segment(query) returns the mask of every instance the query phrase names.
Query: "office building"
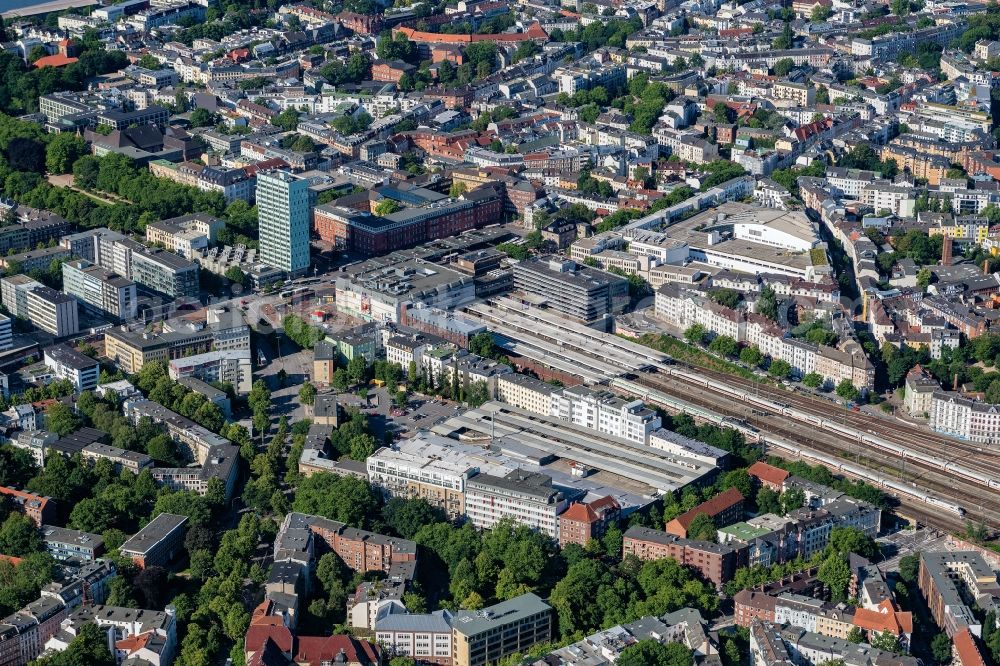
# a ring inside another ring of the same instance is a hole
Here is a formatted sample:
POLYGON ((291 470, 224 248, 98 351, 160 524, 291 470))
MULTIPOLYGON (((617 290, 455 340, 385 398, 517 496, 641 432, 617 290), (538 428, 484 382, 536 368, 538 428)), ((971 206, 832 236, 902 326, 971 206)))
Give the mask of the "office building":
POLYGON ((560 547, 564 547, 570 543, 575 543, 585 548, 591 539, 600 539, 604 534, 609 526, 616 526, 620 517, 621 508, 618 502, 611 496, 605 496, 589 502, 574 502, 559 517, 559 537, 560 547))
POLYGON ((43 525, 41 529, 41 537, 47 550, 56 559, 61 561, 72 560, 78 560, 93 561, 104 552, 104 539, 100 535, 49 525, 43 525))
POLYGON ((468 481, 480 473, 488 473, 498 477, 504 476, 514 469, 514 465, 500 456, 484 451, 481 447, 463 443, 425 431, 420 431, 412 437, 395 442, 392 447, 383 447, 367 458, 366 465, 369 481, 391 497, 422 498, 454 518, 465 515, 465 496, 468 481))
POLYGON ((453 618, 453 666, 484 666, 492 664, 513 653, 524 653, 534 645, 551 639, 551 607, 535 594, 528 593, 478 611, 457 611, 453 618))
POLYGON ((157 334, 151 334, 143 332, 134 332, 123 327, 105 330, 105 355, 126 373, 138 373, 147 362, 164 361, 207 352, 212 348, 214 336, 211 328, 191 332, 167 331, 157 334))
POLYGON ((5 308, 16 317, 23 319, 29 319, 28 304, 28 293, 35 288, 43 285, 25 274, 17 274, 0 278, 0 297, 5 308))
POLYGON ((134 281, 147 288, 173 298, 198 296, 200 287, 199 280, 199 264, 166 250, 145 248, 141 251, 131 251, 131 276, 134 281))
POLYGON ((76 334, 79 330, 79 324, 76 298, 72 297, 45 286, 39 286, 27 292, 28 320, 38 328, 58 338, 76 334))
POLYGON ((175 614, 171 612, 100 605, 83 605, 72 612, 62 624, 60 631, 45 643, 46 650, 59 651, 65 650, 85 625, 95 624, 103 630, 108 640, 108 648, 113 644, 116 662, 131 664, 148 664, 152 666, 167 666, 172 663, 177 649, 176 622, 175 614))
POLYGON ((103 252, 110 252, 111 245, 115 242, 125 239, 125 236, 118 232, 105 228, 97 228, 62 236, 59 240, 60 246, 69 249, 72 255, 93 264, 105 266, 106 260, 102 255, 103 252))
POLYGON ((586 323, 594 322, 608 315, 614 315, 622 313, 629 302, 628 285, 627 279, 553 255, 548 255, 519 262, 513 266, 514 289, 525 294, 539 305, 545 303, 550 308, 570 318, 586 323))
POLYGON ((72 260, 64 263, 62 267, 64 292, 77 298, 86 309, 100 316, 106 316, 118 322, 134 318, 137 313, 136 283, 111 271, 84 260, 72 260))
POLYGON ((11 318, 4 315, 0 315, 0 351, 6 350, 13 347, 13 341, 12 322, 11 318))
POLYGON ((162 566, 168 563, 182 550, 188 517, 172 514, 163 513, 158 515, 122 545, 119 550, 123 557, 131 558, 134 563, 141 568, 149 566, 162 566))
POLYGON ((309 228, 310 224, 309 182, 283 171, 258 174, 256 197, 259 221, 260 257, 264 263, 284 271, 290 275, 299 275, 305 272, 310 264, 309 228))
POLYGON ((724 527, 742 519, 744 498, 737 488, 729 488, 688 511, 681 514, 666 524, 666 532, 684 538, 688 536, 687 529, 696 516, 704 514, 712 518, 716 527, 724 527))
POLYGON ((424 663, 448 666, 452 663, 452 642, 453 634, 451 623, 453 616, 447 609, 425 614, 414 614, 403 612, 396 605, 391 605, 377 614, 374 629, 377 642, 391 649, 394 655, 406 656, 424 663))
POLYGON ((168 369, 171 378, 175 380, 186 377, 194 377, 208 383, 219 382, 231 385, 237 394, 248 394, 253 386, 251 351, 247 350, 212 351, 171 360, 168 369))
POLYGON ((45 365, 52 370, 54 376, 71 382, 77 392, 95 389, 98 383, 100 371, 100 364, 94 359, 78 352, 65 344, 61 344, 45 348, 43 357, 45 365))
POLYGON ((479 474, 466 481, 466 515, 475 528, 490 529, 505 518, 511 518, 514 523, 526 525, 548 535, 554 539, 558 538, 558 516, 566 507, 567 501, 562 492, 553 487, 551 476, 516 469, 501 477, 488 474, 479 474))

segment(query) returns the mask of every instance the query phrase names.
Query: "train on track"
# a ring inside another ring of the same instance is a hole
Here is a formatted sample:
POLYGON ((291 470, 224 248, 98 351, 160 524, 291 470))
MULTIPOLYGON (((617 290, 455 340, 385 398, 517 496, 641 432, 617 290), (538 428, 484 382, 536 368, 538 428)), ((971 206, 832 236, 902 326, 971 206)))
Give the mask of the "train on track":
MULTIPOLYGON (((965 509, 961 506, 900 482, 895 481, 873 471, 779 438, 762 435, 758 429, 735 417, 722 415, 667 395, 652 388, 627 379, 616 378, 611 381, 611 385, 639 396, 649 403, 662 405, 685 412, 703 420, 740 431, 748 440, 779 449, 787 454, 811 463, 821 464, 830 469, 855 478, 861 479, 882 490, 906 496, 960 517, 965 515, 965 509)), ((711 380, 699 377, 701 384, 712 384, 711 380)), ((773 405, 777 408, 777 402, 763 400, 773 405)), ((912 452, 907 452, 909 457, 913 457, 912 452)), ((949 468, 954 474, 954 466, 949 468)))
POLYGON ((968 468, 951 461, 896 444, 881 438, 874 434, 840 423, 835 420, 797 409, 789 405, 738 387, 728 385, 702 375, 692 373, 678 366, 673 366, 659 369, 659 373, 668 375, 697 386, 703 386, 713 391, 726 394, 757 409, 763 408, 770 413, 782 415, 843 436, 873 448, 898 457, 915 461, 947 472, 971 482, 994 489, 1000 490, 1000 479, 968 468))

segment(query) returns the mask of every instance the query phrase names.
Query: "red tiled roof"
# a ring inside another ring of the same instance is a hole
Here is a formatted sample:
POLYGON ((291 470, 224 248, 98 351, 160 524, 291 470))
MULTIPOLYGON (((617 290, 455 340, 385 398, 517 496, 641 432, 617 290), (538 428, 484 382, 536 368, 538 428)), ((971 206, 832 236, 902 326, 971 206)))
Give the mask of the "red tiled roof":
POLYGON ((10 563, 15 567, 19 565, 23 561, 22 558, 0 554, 0 561, 5 561, 10 563))
POLYGON ((676 522, 686 531, 692 520, 699 514, 703 513, 713 517, 744 500, 743 495, 735 488, 729 488, 729 489, 704 502, 692 509, 680 515, 670 523, 676 522))
POLYGON ((759 479, 764 482, 778 485, 782 485, 789 475, 789 472, 763 462, 759 461, 749 467, 747 471, 749 475, 759 479))
POLYGON ((253 652, 262 651, 268 641, 272 641, 283 653, 291 653, 293 645, 295 641, 289 629, 282 624, 278 625, 252 625, 248 628, 245 639, 245 650, 253 652))
POLYGON ((297 649, 293 661, 298 664, 305 666, 318 666, 325 661, 333 661, 338 654, 343 650, 347 664, 376 665, 379 661, 379 649, 368 641, 356 639, 345 635, 335 635, 327 637, 313 637, 307 636, 299 637, 297 649))
POLYGON ((577 502, 573 502, 559 518, 584 523, 593 523, 597 521, 598 517, 595 511, 589 505, 577 502))
POLYGON ((985 660, 975 639, 967 627, 962 629, 953 636, 953 641, 961 666, 986 666, 985 660))
POLYGON ((143 633, 130 636, 115 642, 116 649, 124 651, 130 654, 146 646, 148 642, 153 635, 153 631, 148 631, 143 633))
POLYGON ((879 605, 877 609, 856 608, 854 619, 855 626, 869 631, 888 632, 896 636, 912 633, 912 614, 908 612, 902 612, 897 610, 890 599, 885 599, 879 605))
POLYGON ((77 62, 79 58, 73 57, 69 57, 62 54, 55 54, 40 58, 33 63, 33 66, 38 69, 46 67, 62 67, 77 62))

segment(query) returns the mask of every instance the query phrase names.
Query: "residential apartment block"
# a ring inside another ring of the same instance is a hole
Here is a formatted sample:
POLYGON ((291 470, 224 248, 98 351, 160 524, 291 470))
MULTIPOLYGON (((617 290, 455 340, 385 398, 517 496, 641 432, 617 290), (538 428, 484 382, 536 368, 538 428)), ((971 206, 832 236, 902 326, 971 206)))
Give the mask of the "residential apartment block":
POLYGON ((43 358, 45 365, 51 369, 55 377, 70 381, 77 392, 81 392, 95 389, 98 383, 100 372, 100 364, 94 359, 79 352, 65 344, 44 348, 43 358))
POLYGON ((163 513, 153 518, 149 523, 125 542, 119 549, 121 556, 131 558, 134 563, 141 568, 152 566, 163 566, 172 560, 182 550, 188 517, 163 513))

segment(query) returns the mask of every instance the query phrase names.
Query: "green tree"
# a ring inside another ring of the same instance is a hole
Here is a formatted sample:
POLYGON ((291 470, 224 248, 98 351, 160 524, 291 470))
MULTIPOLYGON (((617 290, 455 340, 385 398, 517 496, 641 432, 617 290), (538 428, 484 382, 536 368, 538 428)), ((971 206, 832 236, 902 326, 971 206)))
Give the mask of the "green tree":
POLYGON ((792 370, 790 364, 785 361, 780 359, 777 359, 772 361, 768 368, 768 374, 777 378, 787 378, 792 370))
POLYGON ((865 636, 863 631, 858 627, 856 626, 852 628, 847 637, 848 641, 853 644, 859 644, 865 642, 865 636))
POLYGON ((347 370, 347 374, 352 384, 356 385, 362 383, 367 377, 367 372, 368 368, 366 359, 360 355, 351 359, 348 363, 347 370))
POLYGON ((946 664, 951 660, 952 654, 952 642, 945 632, 938 632, 931 641, 931 652, 934 659, 938 664, 946 664))
POLYGON ((203 108, 198 108, 190 113, 190 122, 193 127, 208 127, 215 124, 215 119, 214 114, 203 108))
POLYGON ((756 312, 776 322, 778 317, 777 304, 777 299, 776 294, 770 285, 765 285, 761 290, 756 301, 755 306, 756 312))
POLYGON ((757 346, 749 346, 741 350, 740 355, 740 360, 744 363, 752 367, 757 367, 764 361, 764 355, 757 346))
POLYGON ((706 331, 703 325, 697 324, 693 324, 684 331, 684 336, 687 341, 693 344, 699 344, 703 342, 706 336, 706 331))
POLYGON ((717 539, 717 529, 713 519, 706 513, 698 513, 691 521, 687 529, 687 538, 698 541, 704 541, 715 542, 717 539))
POLYGON ((847 590, 851 577, 851 571, 846 559, 837 555, 829 555, 821 564, 817 573, 817 578, 826 585, 835 601, 845 601, 847 597, 847 590))
POLYGON ((238 265, 233 265, 225 271, 224 277, 234 284, 245 285, 247 282, 247 276, 238 265))
POLYGON ((318 515, 345 523, 358 528, 366 528, 373 513, 380 505, 380 495, 364 479, 342 476, 326 473, 316 473, 302 480, 300 484, 293 503, 293 511, 318 515))
POLYGON ((871 632, 869 640, 871 646, 882 651, 897 654, 901 652, 901 649, 898 638, 890 632, 887 631, 883 632, 871 632))
POLYGON ((805 503, 805 495, 803 489, 796 487, 792 487, 781 494, 781 503, 782 513, 786 514, 803 507, 805 503))
POLYGON ((60 402, 56 402, 51 405, 46 412, 45 424, 48 430, 62 436, 68 435, 75 431, 79 426, 79 420, 70 407, 64 403, 60 402))
POLYGON ((374 206, 374 214, 381 216, 385 216, 402 210, 402 207, 399 203, 392 199, 384 198, 374 206))
POLYGON ((823 377, 819 373, 815 372, 810 372, 805 375, 802 379, 803 384, 811 388, 817 388, 823 384, 823 377))
POLYGON ((921 289, 926 290, 931 283, 933 278, 932 271, 928 268, 924 267, 919 270, 916 277, 917 284, 921 289))
POLYGON ((900 558, 898 570, 900 579, 908 585, 912 585, 916 583, 919 570, 919 555, 914 554, 904 556, 900 558))
POLYGON ((626 648, 615 662, 616 666, 689 666, 693 659, 693 653, 685 646, 679 643, 670 643, 664 644, 652 639, 644 639, 626 648))
POLYGON ((853 401, 857 399, 860 393, 856 387, 848 379, 844 379, 836 385, 835 391, 837 395, 846 400, 853 401))
POLYGON ((735 356, 738 348, 738 344, 735 339, 724 335, 717 335, 708 346, 710 350, 722 356, 735 356))
POLYGON ((87 152, 86 144, 82 138, 71 132, 62 132, 53 136, 49 141, 46 150, 46 169, 53 174, 63 174, 70 173, 75 162, 87 152))
POLYGON ((116 660, 108 648, 107 637, 104 630, 95 624, 91 623, 84 625, 70 643, 66 650, 42 657, 32 662, 32 666, 115 666, 116 660))
MULTIPOLYGON (((773 69, 775 75, 782 77, 787 76, 790 71, 794 68, 794 61, 790 58, 782 58, 775 63, 773 69)), ((816 7, 819 9, 823 7, 816 7)))
POLYGON ((302 404, 310 406, 314 404, 317 391, 314 385, 310 382, 306 382, 299 391, 299 399, 302 404))
POLYGON ((20 513, 12 512, 6 518, 0 528, 0 554, 18 557, 24 557, 42 549, 42 544, 39 536, 37 527, 32 519, 20 513))

